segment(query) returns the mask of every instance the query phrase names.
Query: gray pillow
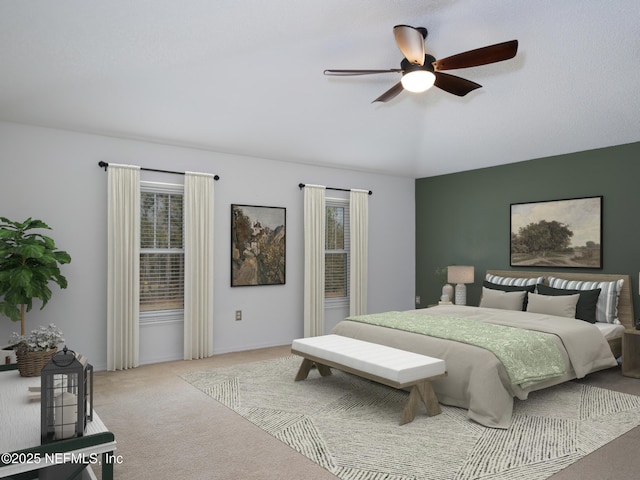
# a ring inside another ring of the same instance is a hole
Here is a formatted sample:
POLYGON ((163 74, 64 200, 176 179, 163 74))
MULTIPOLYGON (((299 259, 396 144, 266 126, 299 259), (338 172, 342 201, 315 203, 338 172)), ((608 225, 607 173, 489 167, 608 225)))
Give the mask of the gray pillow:
POLYGON ((570 318, 575 318, 577 303, 580 296, 579 294, 558 296, 553 296, 530 293, 528 299, 527 312, 545 314, 570 318))
POLYGON ((544 276, 531 278, 529 277, 506 277, 494 275, 487 273, 485 277, 486 280, 492 283, 500 285, 519 286, 526 286, 539 284, 544 282, 544 276))
POLYGON ((597 302, 602 289, 586 290, 559 289, 540 284, 536 288, 538 293, 544 295, 550 295, 555 296, 580 294, 580 297, 576 306, 576 318, 586 321, 590 323, 595 323, 597 320, 596 314, 597 302))
POLYGON ((524 298, 527 293, 526 291, 519 291, 507 292, 500 290, 496 290, 483 287, 482 290, 482 296, 479 307, 521 311, 524 300, 524 298))
MULTIPOLYGON (((536 289, 536 285, 530 285, 518 286, 495 284, 490 282, 486 280, 482 282, 484 287, 495 290, 501 290, 506 292, 521 291, 529 292, 533 293, 536 289)), ((527 301, 527 295, 525 294, 523 305, 521 310, 526 311, 527 301)))
POLYGON ((598 322, 607 323, 620 324, 617 315, 618 300, 624 283, 623 279, 607 282, 599 282, 577 281, 562 279, 553 277, 549 277, 549 285, 554 288, 581 290, 602 289, 597 301, 596 310, 596 317, 598 322))

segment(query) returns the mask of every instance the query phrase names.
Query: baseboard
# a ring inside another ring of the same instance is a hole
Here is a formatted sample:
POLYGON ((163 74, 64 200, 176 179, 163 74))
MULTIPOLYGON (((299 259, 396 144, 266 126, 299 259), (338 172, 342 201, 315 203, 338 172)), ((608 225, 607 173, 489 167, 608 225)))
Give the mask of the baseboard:
POLYGON ((183 356, 181 355, 168 355, 164 356, 159 356, 152 358, 140 363, 140 365, 148 365, 152 364, 169 362, 179 360, 183 360, 183 356))
POLYGON ((245 345, 237 347, 233 347, 226 349, 214 349, 213 355, 225 354, 227 353, 242 352, 252 350, 256 350, 266 348, 279 347, 287 345, 291 345, 291 341, 276 343, 261 344, 249 345, 245 345))

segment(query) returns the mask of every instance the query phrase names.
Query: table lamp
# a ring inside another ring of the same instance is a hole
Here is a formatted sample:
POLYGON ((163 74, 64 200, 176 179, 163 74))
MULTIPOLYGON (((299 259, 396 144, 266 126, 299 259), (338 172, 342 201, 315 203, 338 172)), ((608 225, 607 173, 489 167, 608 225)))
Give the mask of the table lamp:
POLYGON ((474 266, 448 266, 448 282, 456 284, 455 291, 455 305, 466 305, 466 283, 474 283, 474 266))

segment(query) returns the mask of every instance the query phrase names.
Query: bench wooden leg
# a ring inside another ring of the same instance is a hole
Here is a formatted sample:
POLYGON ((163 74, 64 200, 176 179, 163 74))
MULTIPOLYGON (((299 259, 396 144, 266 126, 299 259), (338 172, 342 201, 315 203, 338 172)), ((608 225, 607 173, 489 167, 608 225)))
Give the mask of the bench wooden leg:
POLYGON ((414 419, 420 402, 424 403, 427 410, 427 415, 432 416, 441 413, 441 408, 430 381, 423 381, 414 385, 410 391, 409 398, 406 404, 401 417, 400 425, 412 422, 414 419))
POLYGON ((331 370, 329 366, 319 363, 315 362, 317 368, 320 375, 324 377, 326 376, 330 376, 331 374, 331 370))
POLYGON ((299 381, 304 380, 307 378, 310 371, 314 364, 314 362, 321 376, 327 376, 331 375, 330 367, 310 360, 304 357, 294 381, 299 381))
POLYGON ((295 378, 295 381, 300 381, 306 379, 310 370, 312 369, 313 363, 310 359, 303 358, 302 364, 300 365, 299 369, 295 378))

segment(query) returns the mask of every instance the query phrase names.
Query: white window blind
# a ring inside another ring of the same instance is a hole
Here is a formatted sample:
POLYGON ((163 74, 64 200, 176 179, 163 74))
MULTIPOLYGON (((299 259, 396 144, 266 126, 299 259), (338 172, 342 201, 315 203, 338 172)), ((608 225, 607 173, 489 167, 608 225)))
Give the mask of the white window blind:
POLYGON ((349 267, 350 263, 349 254, 350 245, 349 224, 349 201, 344 199, 326 198, 325 268, 325 304, 332 306, 349 305, 349 267))
POLYGON ((184 270, 183 215, 183 185, 163 184, 148 182, 141 182, 141 238, 140 261, 140 303, 141 321, 159 320, 171 317, 182 316, 184 307, 184 270))

